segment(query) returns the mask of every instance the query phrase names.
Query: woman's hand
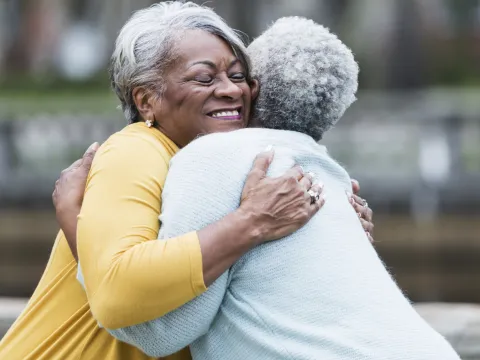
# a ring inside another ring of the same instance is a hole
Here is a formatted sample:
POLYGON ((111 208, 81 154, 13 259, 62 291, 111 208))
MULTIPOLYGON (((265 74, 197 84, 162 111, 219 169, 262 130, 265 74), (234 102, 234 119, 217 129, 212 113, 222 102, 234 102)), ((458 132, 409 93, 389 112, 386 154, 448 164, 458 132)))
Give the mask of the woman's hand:
POLYGON ((235 211, 215 223, 211 224, 198 232, 202 256, 204 282, 207 287, 244 254, 256 245, 267 241, 276 240, 288 235, 299 229, 321 208, 325 201, 321 195, 322 187, 318 184, 312 186, 312 174, 304 174, 300 167, 295 166, 282 176, 275 178, 267 177, 267 170, 273 158, 273 151, 267 151, 257 156, 243 188, 240 207, 235 211))
POLYGON ((247 178, 241 198, 241 204, 239 210, 251 219, 252 231, 258 243, 279 239, 294 232, 310 220, 324 204, 325 198, 321 196, 322 184, 312 184, 313 178, 311 174, 305 174, 300 166, 295 166, 282 176, 275 178, 265 176, 275 153, 271 150, 258 155, 252 169, 247 178), (316 199, 312 199, 311 194, 315 194, 316 199))
POLYGON ((52 196, 53 203, 56 211, 56 218, 66 238, 75 259, 77 260, 76 234, 77 224, 77 217, 81 210, 87 177, 95 154, 99 147, 98 143, 93 143, 87 150, 81 159, 77 160, 69 167, 61 172, 60 178, 56 181, 54 190, 52 196))
POLYGON ((372 243, 374 242, 373 235, 374 224, 373 223, 373 211, 368 205, 367 201, 357 195, 359 194, 360 188, 358 181, 352 179, 352 186, 353 194, 348 193, 349 200, 351 204, 357 213, 359 217, 367 236, 372 243))

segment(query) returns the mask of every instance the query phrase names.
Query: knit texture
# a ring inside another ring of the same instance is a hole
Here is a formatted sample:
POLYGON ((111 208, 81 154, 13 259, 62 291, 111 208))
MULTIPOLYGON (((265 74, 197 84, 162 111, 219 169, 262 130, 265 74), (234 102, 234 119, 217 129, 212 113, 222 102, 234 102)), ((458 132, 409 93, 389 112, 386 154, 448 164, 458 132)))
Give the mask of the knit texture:
MULTIPOLYGON (((232 132, 207 135, 196 140, 173 157, 163 193, 160 240, 203 228, 238 208, 243 185, 255 156, 269 145, 274 145, 275 157, 268 176, 280 176, 296 162, 325 185, 326 204, 306 225, 290 236, 257 247, 246 254, 202 295, 163 317, 139 325, 109 331, 116 337, 138 347, 151 356, 165 356, 190 344, 193 360, 264 360, 301 359, 344 360, 459 360, 448 343, 418 315, 392 279, 367 238, 345 192, 351 190, 350 178, 345 170, 329 157, 325 148, 306 135, 287 131, 260 129, 245 129, 232 132)), ((153 274, 150 276, 168 276, 168 274, 153 274)))

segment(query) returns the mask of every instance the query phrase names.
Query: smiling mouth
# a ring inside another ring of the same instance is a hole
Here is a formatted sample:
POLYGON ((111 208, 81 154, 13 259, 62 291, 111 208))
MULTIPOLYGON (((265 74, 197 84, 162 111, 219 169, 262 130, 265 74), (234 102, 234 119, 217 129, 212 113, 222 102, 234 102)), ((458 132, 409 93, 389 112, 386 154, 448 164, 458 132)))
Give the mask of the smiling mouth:
POLYGON ((207 114, 210 117, 220 120, 238 120, 242 118, 242 111, 241 113, 242 108, 239 108, 235 109, 227 110, 225 109, 211 112, 207 114))

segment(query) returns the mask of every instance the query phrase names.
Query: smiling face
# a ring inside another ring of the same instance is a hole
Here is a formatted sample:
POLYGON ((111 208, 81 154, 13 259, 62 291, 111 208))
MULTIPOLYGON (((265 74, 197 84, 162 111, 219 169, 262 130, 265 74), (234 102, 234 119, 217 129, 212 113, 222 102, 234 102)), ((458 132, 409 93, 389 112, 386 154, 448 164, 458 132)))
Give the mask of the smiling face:
POLYGON ((151 98, 147 101, 137 102, 137 106, 144 119, 150 119, 154 116, 158 128, 181 148, 200 135, 216 132, 230 131, 246 127, 249 119, 252 97, 257 95, 258 87, 256 82, 248 83, 246 76, 246 70, 227 43, 220 38, 207 32, 199 30, 187 31, 176 46, 177 58, 167 71, 165 77, 166 88, 160 98, 151 98))

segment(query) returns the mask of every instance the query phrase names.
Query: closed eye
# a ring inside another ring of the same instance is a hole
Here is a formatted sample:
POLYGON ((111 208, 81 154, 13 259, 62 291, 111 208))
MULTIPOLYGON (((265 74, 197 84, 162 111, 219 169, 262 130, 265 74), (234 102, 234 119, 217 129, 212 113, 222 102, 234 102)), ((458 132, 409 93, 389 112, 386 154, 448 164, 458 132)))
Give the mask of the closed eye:
POLYGON ((236 73, 230 76, 230 78, 236 81, 244 81, 246 78, 245 74, 240 72, 241 73, 236 73))
POLYGON ((211 76, 207 75, 202 75, 200 76, 196 76, 194 80, 199 83, 207 85, 212 83, 214 79, 211 76))

